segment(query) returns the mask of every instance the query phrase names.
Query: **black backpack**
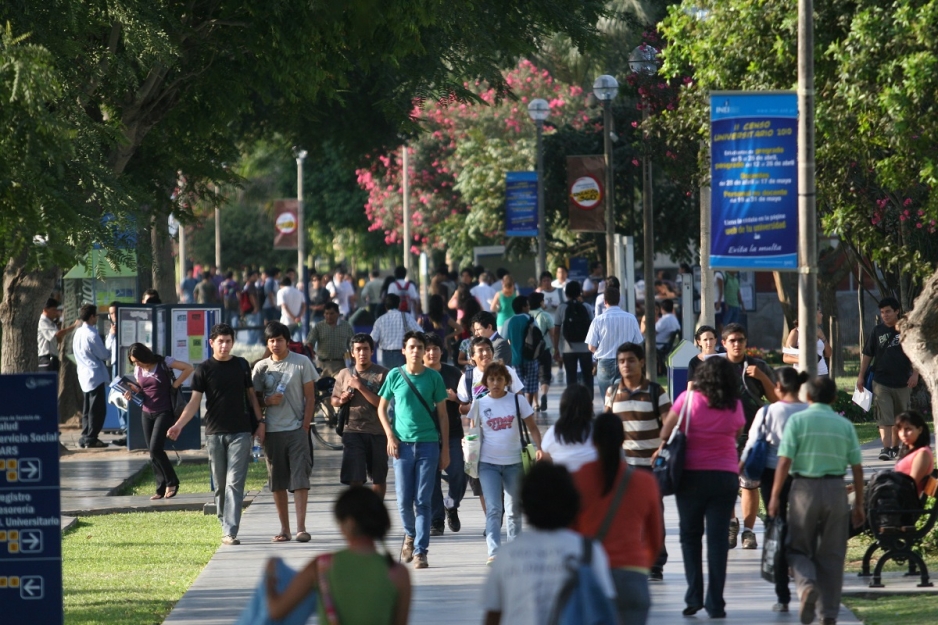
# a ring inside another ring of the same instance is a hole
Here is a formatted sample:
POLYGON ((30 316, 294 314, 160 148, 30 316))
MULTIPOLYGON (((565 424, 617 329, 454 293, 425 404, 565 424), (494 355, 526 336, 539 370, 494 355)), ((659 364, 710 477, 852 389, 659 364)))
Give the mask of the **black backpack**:
POLYGON ((522 347, 522 361, 539 361, 546 348, 546 343, 542 332, 532 317, 529 320, 525 328, 524 339, 522 347))
POLYGON ((591 321, 590 317, 585 305, 581 302, 573 300, 568 302, 564 314, 561 327, 561 332, 565 340, 569 343, 579 343, 584 341, 587 335, 591 321))
POLYGON ((918 517, 917 513, 922 507, 914 480, 908 475, 891 470, 883 470, 874 474, 867 484, 865 497, 867 522, 877 536, 879 529, 885 527, 901 527, 914 525, 918 517))

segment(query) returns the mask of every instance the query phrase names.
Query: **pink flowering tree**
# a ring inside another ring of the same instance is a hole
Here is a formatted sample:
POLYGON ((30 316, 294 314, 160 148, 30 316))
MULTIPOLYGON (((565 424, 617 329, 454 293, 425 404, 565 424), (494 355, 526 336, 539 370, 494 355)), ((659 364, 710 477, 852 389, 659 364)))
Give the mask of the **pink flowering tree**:
MULTIPOLYGON (((424 131, 407 145, 413 251, 443 249, 457 262, 469 259, 474 245, 504 243, 505 173, 511 171, 534 170, 536 131, 527 111, 527 105, 534 97, 547 100, 550 107, 550 125, 545 127, 545 135, 551 134, 556 126, 582 127, 591 117, 586 111, 586 95, 580 87, 557 82, 548 72, 523 59, 513 70, 505 73, 505 81, 515 97, 498 99, 496 91, 484 83, 466 84, 480 99, 479 103, 452 101, 418 102, 411 115, 424 131)), ((402 214, 402 147, 390 152, 373 156, 370 167, 358 169, 358 183, 369 194, 365 209, 372 230, 383 231, 387 244, 401 244, 402 214)))

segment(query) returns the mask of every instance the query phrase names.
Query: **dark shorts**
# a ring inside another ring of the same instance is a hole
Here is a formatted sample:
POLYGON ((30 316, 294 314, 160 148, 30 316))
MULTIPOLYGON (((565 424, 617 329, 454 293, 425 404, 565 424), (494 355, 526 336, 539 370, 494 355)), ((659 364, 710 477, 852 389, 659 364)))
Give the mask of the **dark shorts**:
POLYGON ((270 491, 277 491, 287 490, 291 491, 309 489, 310 485, 309 476, 311 468, 310 441, 307 431, 302 428, 291 431, 266 433, 264 448, 267 463, 270 491))
POLYGON ((540 384, 545 385, 551 384, 552 380, 552 353, 545 349, 539 361, 539 371, 538 375, 540 384))
POLYGON ((355 432, 345 432, 342 437, 343 447, 343 454, 340 475, 341 483, 347 485, 354 482, 364 484, 369 476, 375 485, 385 485, 388 471, 387 437, 383 434, 371 434, 355 432))
POLYGON ((473 495, 478 497, 482 495, 482 490, 479 478, 467 477, 468 483, 469 486, 473 495))

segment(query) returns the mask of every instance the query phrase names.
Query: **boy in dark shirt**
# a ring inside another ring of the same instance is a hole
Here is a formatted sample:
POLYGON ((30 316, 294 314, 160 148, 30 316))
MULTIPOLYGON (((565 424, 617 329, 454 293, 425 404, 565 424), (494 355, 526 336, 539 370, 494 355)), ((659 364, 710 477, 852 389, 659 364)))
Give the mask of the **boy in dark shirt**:
POLYGON ((861 364, 856 385, 858 390, 863 390, 867 371, 873 362, 873 400, 883 447, 879 460, 895 459, 898 453, 898 439, 896 433, 895 416, 909 409, 912 388, 918 385, 919 377, 902 348, 897 324, 900 317, 900 304, 895 298, 889 297, 878 302, 882 322, 874 327, 862 351, 861 364))
POLYGON ((233 545, 241 544, 237 538, 242 508, 247 471, 251 456, 253 433, 262 443, 265 435, 265 422, 253 389, 250 368, 246 360, 231 354, 234 341, 234 331, 230 325, 222 323, 212 327, 209 343, 212 349, 212 357, 197 366, 192 378, 192 395, 187 405, 177 421, 167 432, 168 439, 177 440, 183 428, 199 409, 202 395, 206 396, 207 409, 204 418, 206 442, 215 488, 215 501, 217 513, 223 529, 222 544, 233 545), (259 424, 255 434, 251 420, 252 412, 259 424))

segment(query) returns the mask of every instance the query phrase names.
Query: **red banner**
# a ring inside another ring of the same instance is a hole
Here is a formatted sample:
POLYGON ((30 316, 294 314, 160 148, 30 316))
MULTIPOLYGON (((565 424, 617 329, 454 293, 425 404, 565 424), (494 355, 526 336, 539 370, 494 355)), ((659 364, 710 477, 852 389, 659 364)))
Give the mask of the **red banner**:
POLYGON ((275 236, 273 245, 274 249, 297 249, 298 243, 298 201, 295 199, 286 199, 282 200, 276 200, 274 204, 275 236))
POLYGON ((567 156, 569 227, 571 231, 590 232, 606 232, 604 209, 605 199, 604 181, 605 177, 605 164, 603 156, 589 155, 591 156, 567 156))

